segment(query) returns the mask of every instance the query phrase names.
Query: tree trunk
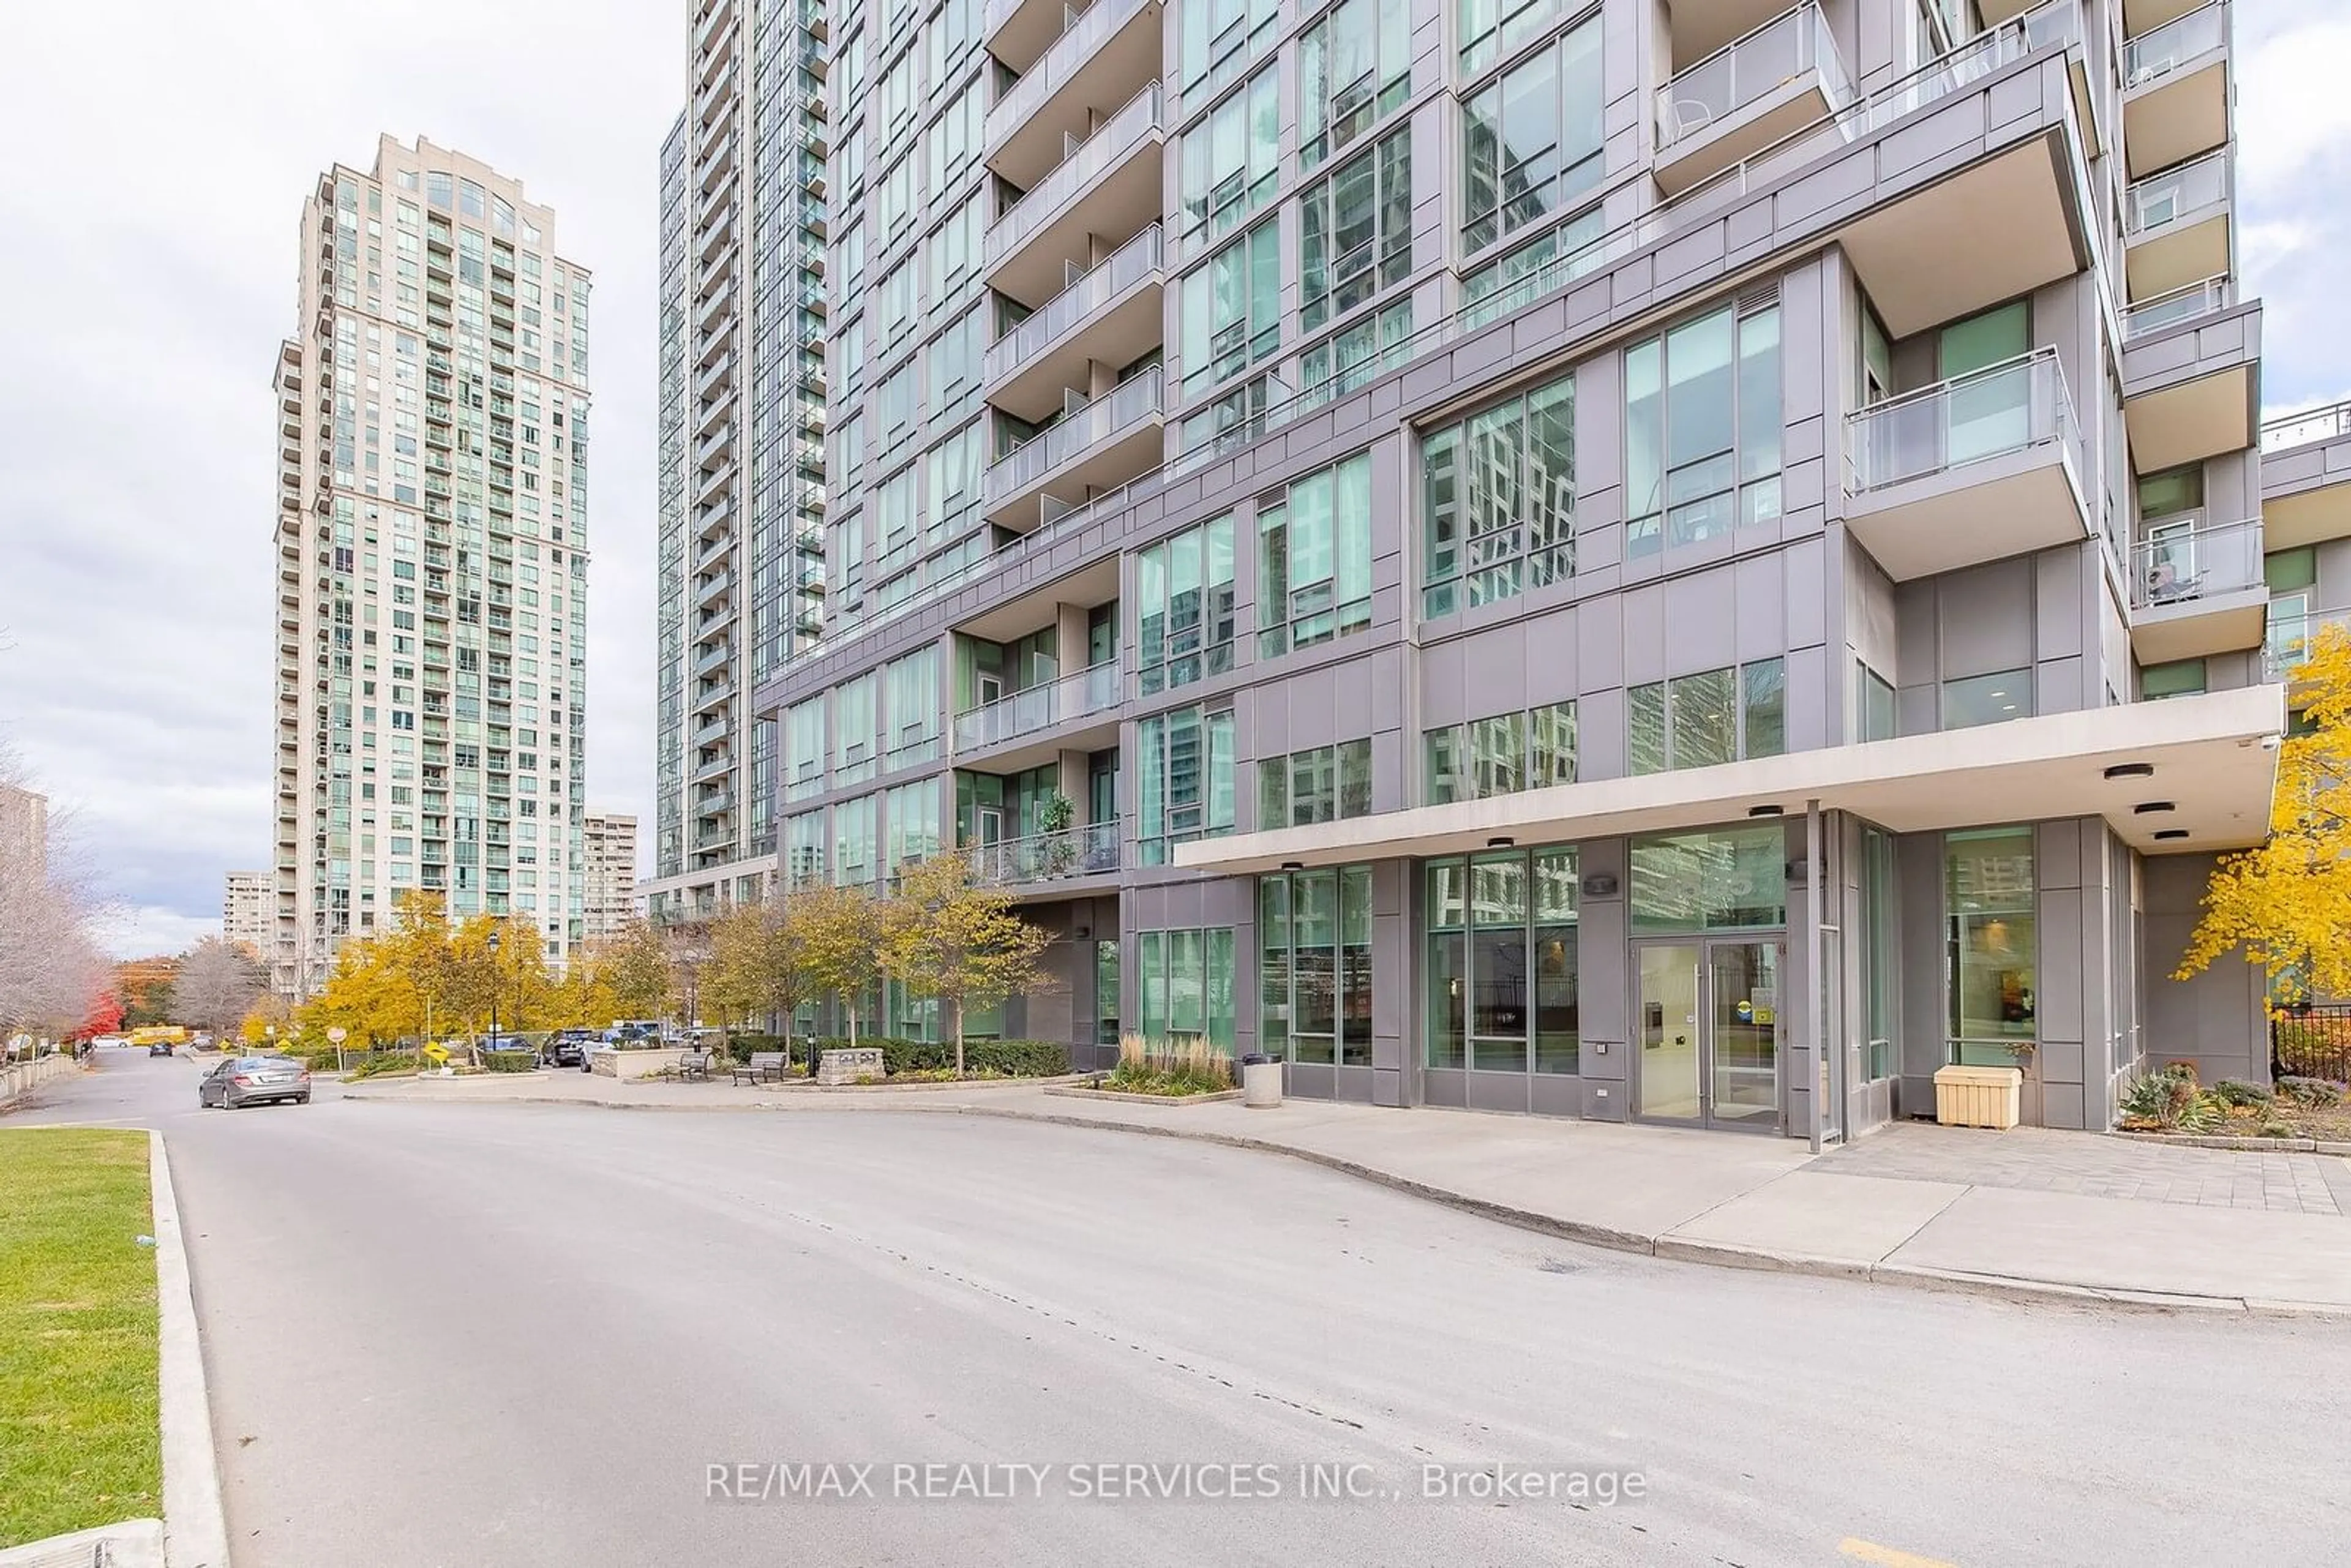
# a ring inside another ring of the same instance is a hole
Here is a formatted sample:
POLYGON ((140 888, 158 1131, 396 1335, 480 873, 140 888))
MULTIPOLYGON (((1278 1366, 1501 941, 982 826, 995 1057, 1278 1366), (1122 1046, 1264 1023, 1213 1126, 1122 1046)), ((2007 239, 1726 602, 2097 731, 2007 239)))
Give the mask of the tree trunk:
POLYGON ((965 1053, 964 1012, 960 998, 954 998, 950 1004, 954 1014, 956 1051, 955 1063, 956 1079, 961 1080, 965 1074, 965 1053))

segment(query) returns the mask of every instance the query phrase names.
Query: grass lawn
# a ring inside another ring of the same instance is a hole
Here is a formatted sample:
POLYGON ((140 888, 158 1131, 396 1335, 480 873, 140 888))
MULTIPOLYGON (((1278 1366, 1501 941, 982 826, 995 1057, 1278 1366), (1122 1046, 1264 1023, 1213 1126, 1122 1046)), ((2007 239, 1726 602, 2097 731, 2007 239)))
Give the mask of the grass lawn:
POLYGON ((147 1133, 131 1131, 24 1128, 0 1131, 0 1548, 123 1520, 161 1515, 156 1270, 153 1251, 135 1239, 152 1231, 147 1133))

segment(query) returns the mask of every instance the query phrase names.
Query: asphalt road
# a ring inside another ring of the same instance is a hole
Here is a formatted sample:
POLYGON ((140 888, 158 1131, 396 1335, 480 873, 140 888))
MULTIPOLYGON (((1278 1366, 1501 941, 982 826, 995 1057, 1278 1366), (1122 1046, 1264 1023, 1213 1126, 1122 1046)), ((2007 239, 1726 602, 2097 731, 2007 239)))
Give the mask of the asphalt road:
POLYGON ((2351 1521, 2342 1480, 2341 1325, 2005 1303, 1823 1280, 1726 1271, 1582 1249, 1488 1223, 1278 1156, 1065 1128, 873 1111, 739 1115, 357 1103, 198 1112, 193 1063, 119 1055, 16 1121, 124 1119, 164 1128, 190 1238, 237 1568, 663 1568, 689 1564, 1311 1564, 1718 1563, 2062 1564, 2338 1560, 2351 1521), (1539 1469, 1582 1500, 1422 1496, 1428 1465, 1539 1469), (1158 1500, 1103 1494, 1185 1486, 1280 1495, 1158 1500), (1301 1464, 1337 1485, 1374 1495, 1303 1500, 1301 1464), (876 1496, 781 1498, 781 1489, 823 1485, 829 1461, 838 1488, 876 1496), (960 1482, 1016 1496, 948 1496, 960 1482))

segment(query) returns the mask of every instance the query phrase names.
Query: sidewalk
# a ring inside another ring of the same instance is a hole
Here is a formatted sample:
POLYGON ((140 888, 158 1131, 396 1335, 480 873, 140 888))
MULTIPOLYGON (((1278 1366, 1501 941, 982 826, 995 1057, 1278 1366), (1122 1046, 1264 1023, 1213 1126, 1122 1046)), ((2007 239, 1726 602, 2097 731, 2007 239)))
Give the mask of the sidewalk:
POLYGON ((2003 1134, 1902 1124, 1815 1159, 1795 1140, 1587 1122, 1298 1102, 1254 1112, 1234 1103, 1180 1107, 1087 1103, 1026 1083, 824 1091, 810 1086, 640 1083, 560 1073, 348 1085, 345 1099, 717 1111, 922 1112, 989 1115, 1213 1142, 1296 1156, 1458 1207, 1562 1237, 1667 1258, 2017 1295, 2351 1316, 2351 1162, 2334 1156, 2161 1147, 2095 1134, 2022 1129, 2003 1134))

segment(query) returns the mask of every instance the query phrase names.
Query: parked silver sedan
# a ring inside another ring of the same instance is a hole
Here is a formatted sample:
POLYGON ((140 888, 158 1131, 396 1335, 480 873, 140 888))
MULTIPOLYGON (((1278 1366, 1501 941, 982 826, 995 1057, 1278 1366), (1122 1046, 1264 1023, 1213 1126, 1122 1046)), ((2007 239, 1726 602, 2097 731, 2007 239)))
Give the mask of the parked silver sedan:
POLYGON ((227 1058, 216 1065, 199 1082, 199 1106, 217 1105, 232 1109, 277 1100, 308 1104, 311 1097, 310 1073, 305 1063, 286 1055, 272 1054, 227 1058))

